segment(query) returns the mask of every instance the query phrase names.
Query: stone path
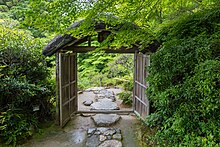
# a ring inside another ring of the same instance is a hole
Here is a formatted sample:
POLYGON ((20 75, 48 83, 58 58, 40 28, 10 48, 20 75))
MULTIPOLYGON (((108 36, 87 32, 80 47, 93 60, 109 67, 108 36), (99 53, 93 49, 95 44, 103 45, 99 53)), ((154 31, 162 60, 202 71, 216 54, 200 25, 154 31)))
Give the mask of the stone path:
POLYGON ((88 129, 87 134, 87 138, 86 147, 122 147, 122 136, 121 131, 120 129, 108 128, 100 127, 98 128, 92 128, 88 129))
POLYGON ((106 89, 101 89, 100 87, 100 90, 95 90, 92 92, 96 95, 95 97, 95 101, 97 102, 92 103, 91 106, 92 106, 91 110, 117 110, 121 109, 117 106, 116 99, 114 92, 106 89))
POLYGON ((115 124, 120 120, 121 116, 120 116, 116 114, 96 114, 95 116, 91 116, 91 117, 94 121, 95 125, 99 127, 107 127, 111 126, 115 124))
MULTIPOLYGON (((119 121, 121 117, 119 115, 115 114, 96 114, 95 116, 91 116, 97 128, 89 128, 87 132, 87 136, 86 147, 122 147, 122 137, 121 130, 118 128, 108 128, 111 126, 115 124, 119 121)), ((114 92, 106 89, 102 89, 100 88, 98 89, 93 90, 93 92, 96 96, 95 97, 95 102, 91 104, 91 110, 117 110, 121 109, 117 106, 116 99, 114 92)), ((91 91, 92 89, 87 90, 89 91, 90 90, 91 91)))
MULTIPOLYGON (((65 127, 61 129, 59 126, 54 125, 50 126, 43 131, 43 134, 39 134, 35 136, 25 144, 21 145, 21 147, 86 147, 86 142, 87 144, 89 143, 88 130, 94 128, 101 128, 97 126, 96 126, 93 119, 90 118, 95 114, 90 114, 86 113, 86 115, 78 115, 73 118, 72 119, 65 127)), ((117 142, 118 141, 122 143, 123 147, 139 147, 138 142, 136 138, 139 130, 139 122, 134 114, 122 114, 124 115, 119 115, 121 118, 118 122, 113 125, 104 128, 108 128, 121 129, 121 134, 122 140, 120 141, 117 139, 110 139, 113 140, 118 140, 114 142, 117 142)), ((104 145, 109 143, 109 142, 113 143, 106 138, 104 145)), ((101 140, 105 138, 106 137, 101 136, 101 140)), ((115 134, 112 136, 116 137, 115 134)), ((120 138, 120 136, 117 137, 120 138)))
MULTIPOLYGON (((117 94, 121 92, 123 92, 123 90, 119 88, 120 89, 113 88, 105 89, 102 87, 93 87, 95 88, 90 88, 84 91, 80 94, 78 94, 78 111, 82 112, 83 111, 91 111, 91 109, 96 111, 103 110, 102 108, 98 107, 99 108, 92 107, 92 104, 94 105, 96 106, 97 104, 93 104, 94 103, 99 102, 101 102, 103 106, 103 101, 110 101, 114 103, 109 103, 113 105, 114 106, 109 108, 112 108, 108 110, 112 110, 116 109, 116 110, 120 109, 120 111, 132 111, 132 106, 130 106, 123 104, 121 98, 120 100, 117 94)), ((99 105, 101 104, 98 103, 98 104, 99 105)), ((108 105, 110 104, 105 104, 108 105)), ((109 102, 105 102, 107 103, 109 102)))
MULTIPOLYGON (((136 147, 138 146, 135 140, 135 129, 137 121, 135 116, 129 114, 125 115, 113 114, 92 114, 87 113, 80 115, 78 115, 69 122, 65 128, 58 132, 54 130, 51 136, 42 138, 40 141, 36 141, 30 142, 24 145, 24 147, 28 146, 33 147, 72 147, 70 146, 79 147, 136 147)), ((85 107, 89 107, 94 110, 111 110, 120 109, 115 101, 115 95, 112 91, 97 87, 98 88, 91 88, 86 91, 92 92, 96 95, 95 99, 91 100, 84 101, 85 107)))

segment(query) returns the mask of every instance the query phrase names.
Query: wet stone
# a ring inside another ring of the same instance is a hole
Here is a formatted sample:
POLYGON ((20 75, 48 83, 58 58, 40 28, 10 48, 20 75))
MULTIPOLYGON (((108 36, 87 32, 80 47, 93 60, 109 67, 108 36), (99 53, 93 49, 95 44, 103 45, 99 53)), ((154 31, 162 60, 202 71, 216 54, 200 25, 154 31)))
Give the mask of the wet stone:
POLYGON ((120 119, 122 117, 116 114, 96 114, 96 115, 91 117, 93 120, 96 126, 101 127, 106 127, 116 124, 120 119))
POLYGON ((113 139, 120 140, 122 140, 122 135, 120 134, 114 134, 113 137, 113 139))
POLYGON ((101 133, 100 131, 97 131, 93 134, 98 135, 102 134, 101 133))
POLYGON ((108 130, 103 133, 103 134, 107 136, 111 136, 115 134, 117 132, 114 130, 108 130))
POLYGON ((104 87, 91 87, 93 88, 89 88, 84 91, 87 92, 93 92, 91 91, 95 92, 93 91, 99 91, 104 89, 104 87))
POLYGON ((116 130, 116 133, 121 134, 121 130, 118 128, 114 129, 116 130))
POLYGON ((89 134, 93 134, 96 130, 96 128, 91 128, 89 129, 88 129, 87 133, 89 134))
POLYGON ((99 128, 91 128, 87 130, 87 138, 86 147, 122 147, 122 136, 119 130, 121 129, 113 128, 97 127, 99 128), (92 136, 89 136, 90 135, 92 136))
POLYGON ((104 101, 100 102, 96 102, 90 105, 92 106, 91 110, 119 110, 119 108, 116 103, 109 101, 104 101))
POLYGON ((98 130, 96 131, 100 131, 102 133, 108 130, 109 130, 109 128, 101 127, 100 127, 96 129, 98 130))
POLYGON ((86 147, 97 147, 101 142, 99 140, 99 136, 97 135, 93 135, 89 137, 87 137, 86 147))
POLYGON ((107 136, 105 137, 109 140, 112 139, 112 136, 107 136))
POLYGON ((101 142, 106 140, 106 136, 102 135, 101 136, 100 134, 99 139, 101 142))
POLYGON ((107 140, 105 141, 98 146, 99 147, 122 147, 122 143, 120 141, 116 140, 107 140))
POLYGON ((95 101, 99 102, 103 102, 108 101, 113 102, 113 100, 112 99, 104 98, 102 99, 98 99, 95 101))
POLYGON ((95 99, 96 99, 97 102, 99 99, 107 98, 113 101, 116 101, 116 99, 115 95, 113 91, 108 91, 110 90, 102 89, 104 90, 100 90, 100 91, 95 93, 96 95, 95 99))
POLYGON ((93 102, 92 100, 87 100, 82 103, 86 106, 90 106, 93 102))

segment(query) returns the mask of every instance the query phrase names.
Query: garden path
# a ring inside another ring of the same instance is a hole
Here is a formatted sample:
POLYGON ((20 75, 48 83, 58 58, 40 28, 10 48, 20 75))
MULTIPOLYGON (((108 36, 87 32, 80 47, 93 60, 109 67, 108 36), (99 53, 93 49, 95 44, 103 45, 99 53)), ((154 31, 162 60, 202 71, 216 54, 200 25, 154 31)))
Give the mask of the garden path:
MULTIPOLYGON (((60 128, 54 125, 47 128, 42 135, 36 136, 26 144, 22 145, 24 147, 123 147, 121 146, 128 147, 137 147, 138 143, 135 132, 137 132, 139 125, 136 125, 140 122, 136 119, 136 117, 133 113, 121 114, 103 114, 86 113, 82 114, 77 114, 64 128, 60 128)), ((116 98, 114 100, 113 95, 114 95, 112 91, 100 90, 102 91, 93 91, 96 99, 94 103, 88 108, 105 110, 104 107, 97 107, 93 104, 101 103, 108 107, 106 109, 111 110, 108 106, 109 102, 115 103, 117 107, 118 106, 116 98)))

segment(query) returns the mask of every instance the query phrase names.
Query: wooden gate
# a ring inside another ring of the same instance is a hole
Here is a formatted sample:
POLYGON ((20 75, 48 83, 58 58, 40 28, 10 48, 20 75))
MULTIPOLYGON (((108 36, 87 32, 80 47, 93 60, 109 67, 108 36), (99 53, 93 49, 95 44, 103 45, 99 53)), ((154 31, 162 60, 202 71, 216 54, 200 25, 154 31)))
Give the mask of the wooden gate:
POLYGON ((59 112, 59 124, 62 128, 71 118, 71 116, 75 114, 77 110, 77 58, 76 53, 59 53, 58 56, 58 66, 59 64, 58 71, 57 79, 58 81, 58 88, 59 112))
POLYGON ((148 74, 147 70, 147 66, 149 66, 150 62, 149 62, 150 57, 148 55, 141 53, 135 53, 134 64, 134 83, 133 100, 133 107, 135 114, 136 114, 142 118, 144 119, 148 114, 149 116, 149 102, 146 95, 146 90, 148 86, 148 83, 146 82, 146 78, 148 74))

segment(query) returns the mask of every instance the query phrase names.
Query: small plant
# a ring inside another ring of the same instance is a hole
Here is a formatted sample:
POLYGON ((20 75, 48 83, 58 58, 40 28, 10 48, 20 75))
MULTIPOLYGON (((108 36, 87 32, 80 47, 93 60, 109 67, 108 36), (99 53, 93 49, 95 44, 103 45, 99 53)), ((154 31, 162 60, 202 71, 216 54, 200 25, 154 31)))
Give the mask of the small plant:
POLYGON ((116 94, 119 96, 119 100, 120 98, 123 102, 122 103, 126 105, 132 105, 132 92, 128 91, 126 91, 116 94))
POLYGON ((26 139, 32 135, 34 131, 34 127, 35 129, 37 126, 37 120, 32 116, 27 116, 24 112, 23 114, 21 109, 11 110, 13 109, 9 109, 5 112, 2 112, 0 115, 0 136, 2 137, 6 144, 10 144, 14 146, 18 143, 26 139))

